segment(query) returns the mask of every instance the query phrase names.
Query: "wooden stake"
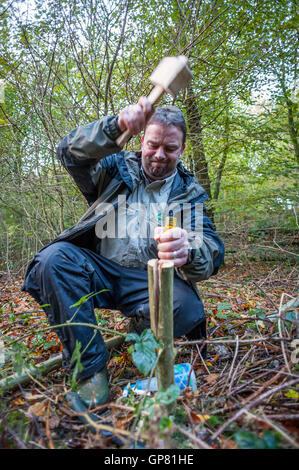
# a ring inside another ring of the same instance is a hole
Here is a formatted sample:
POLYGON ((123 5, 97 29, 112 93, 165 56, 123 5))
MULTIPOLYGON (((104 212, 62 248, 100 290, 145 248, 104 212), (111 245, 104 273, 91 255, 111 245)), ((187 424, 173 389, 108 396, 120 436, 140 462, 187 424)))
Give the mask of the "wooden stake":
POLYGON ((159 389, 166 390, 170 385, 174 384, 174 367, 175 351, 173 345, 173 285, 174 265, 172 261, 166 261, 160 262, 156 259, 153 259, 148 262, 148 279, 151 328, 156 337, 163 343, 163 349, 157 365, 157 374, 159 389))
POLYGON ((158 326, 159 304, 159 290, 160 292, 159 285, 159 267, 158 260, 154 259, 148 261, 148 282, 149 296, 150 316, 151 328, 154 334, 157 338, 158 332, 158 326))

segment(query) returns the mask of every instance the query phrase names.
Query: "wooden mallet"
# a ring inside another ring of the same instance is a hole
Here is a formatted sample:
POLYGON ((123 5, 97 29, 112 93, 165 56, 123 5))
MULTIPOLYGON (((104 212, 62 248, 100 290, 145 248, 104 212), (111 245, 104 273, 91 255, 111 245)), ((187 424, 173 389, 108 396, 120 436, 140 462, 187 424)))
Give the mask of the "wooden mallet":
MULTIPOLYGON (((154 105, 158 103, 162 97, 164 93, 168 93, 175 99, 180 90, 186 87, 192 78, 192 74, 188 66, 188 60, 186 56, 181 55, 176 57, 167 57, 161 60, 161 61, 150 77, 150 81, 155 85, 154 87, 148 96, 148 100, 154 105)), ((126 130, 120 135, 116 141, 117 145, 122 148, 131 136, 130 130, 126 130)))

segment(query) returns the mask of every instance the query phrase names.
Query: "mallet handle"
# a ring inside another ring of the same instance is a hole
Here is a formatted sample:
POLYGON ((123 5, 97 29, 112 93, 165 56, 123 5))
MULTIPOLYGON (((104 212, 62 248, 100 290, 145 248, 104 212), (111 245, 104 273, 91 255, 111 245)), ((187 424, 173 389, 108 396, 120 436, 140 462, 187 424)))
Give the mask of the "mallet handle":
MULTIPOLYGON (((165 91, 163 87, 159 85, 155 85, 155 86, 147 97, 151 104, 154 105, 159 102, 163 95, 165 91)), ((117 146, 121 148, 125 145, 131 136, 130 130, 126 130, 117 138, 116 142, 117 146)))

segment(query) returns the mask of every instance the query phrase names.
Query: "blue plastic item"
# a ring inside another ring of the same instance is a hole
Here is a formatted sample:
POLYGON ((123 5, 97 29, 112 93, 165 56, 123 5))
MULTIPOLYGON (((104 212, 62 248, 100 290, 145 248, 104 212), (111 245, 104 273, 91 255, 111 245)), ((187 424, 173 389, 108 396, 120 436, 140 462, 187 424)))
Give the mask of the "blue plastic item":
MULTIPOLYGON (((175 383, 179 388, 181 390, 186 389, 187 385, 191 387, 192 391, 195 391, 197 388, 196 383, 196 379, 195 374, 193 369, 190 375, 191 368, 191 364, 187 363, 183 363, 181 364, 176 364, 174 367, 174 375, 175 383), (187 384, 188 378, 190 374, 189 384, 187 384)), ((123 397, 128 396, 130 390, 137 395, 144 395, 148 383, 148 379, 143 380, 139 380, 134 384, 129 384, 124 388, 123 393, 123 397)), ((150 381, 148 388, 148 392, 153 392, 158 390, 157 378, 153 377, 150 381)))

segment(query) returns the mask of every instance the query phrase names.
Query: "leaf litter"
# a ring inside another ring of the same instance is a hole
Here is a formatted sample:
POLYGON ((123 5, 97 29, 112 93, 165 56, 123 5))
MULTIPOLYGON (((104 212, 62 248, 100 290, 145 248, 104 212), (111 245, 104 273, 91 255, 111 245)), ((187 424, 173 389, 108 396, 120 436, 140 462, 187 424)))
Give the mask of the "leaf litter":
MULTIPOLYGON (((295 301, 298 295, 297 272, 294 266, 280 266, 258 263, 239 265, 232 262, 220 271, 216 277, 200 283, 199 287, 206 310, 208 355, 205 361, 201 354, 203 341, 189 341, 185 338, 174 338, 177 351, 176 363, 190 362, 196 375, 197 390, 193 392, 188 388, 182 391, 177 399, 175 416, 167 416, 162 395, 142 398, 130 394, 125 400, 122 396, 123 389, 128 383, 145 378, 136 367, 132 359, 133 348, 126 343, 110 351, 108 366, 111 390, 110 401, 104 413, 98 414, 98 432, 92 432, 87 424, 81 424, 76 413, 69 408, 65 397, 71 388, 71 380, 62 366, 43 376, 31 378, 30 383, 4 392, 1 398, 0 448, 129 448, 133 446, 149 448, 212 448, 216 449, 261 448, 270 449, 299 447, 299 376, 298 305, 295 301)), ((2 366, 0 380, 19 370, 40 364, 60 353, 63 348, 54 330, 38 331, 48 326, 46 315, 38 304, 28 295, 20 291, 22 278, 3 273, 1 281, 0 330, 5 349, 6 340, 17 340, 5 353, 5 362, 2 366)), ((128 333, 128 320, 117 311, 102 309, 96 311, 98 324, 108 329, 123 333, 128 333)), ((106 332, 103 335, 106 341, 114 335, 106 332)))

